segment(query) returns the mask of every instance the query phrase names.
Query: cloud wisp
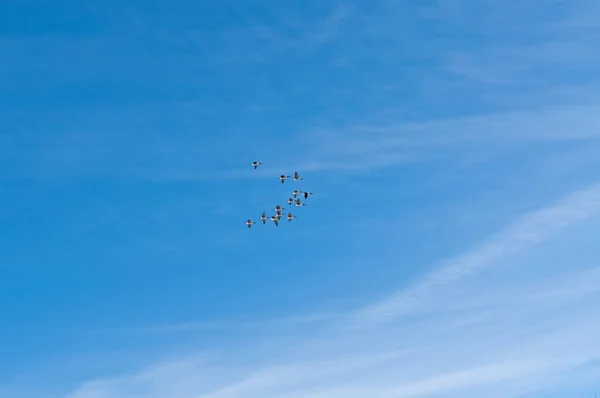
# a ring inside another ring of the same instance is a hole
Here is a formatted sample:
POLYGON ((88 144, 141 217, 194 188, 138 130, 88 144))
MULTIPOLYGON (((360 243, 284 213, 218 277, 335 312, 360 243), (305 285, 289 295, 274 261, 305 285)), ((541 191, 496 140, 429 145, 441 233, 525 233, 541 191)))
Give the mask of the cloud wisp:
MULTIPOLYGON (((466 155, 463 147, 474 142, 483 153, 499 150, 507 145, 526 145, 560 141, 597 141, 600 121, 597 115, 599 84, 596 74, 588 71, 584 82, 572 76, 584 77, 573 65, 594 65, 598 12, 594 3, 575 1, 553 19, 538 15, 531 24, 523 24, 517 11, 498 1, 491 1, 474 9, 480 22, 471 29, 487 38, 484 42, 449 41, 443 36, 421 38, 433 55, 422 60, 415 80, 423 82, 408 100, 404 95, 387 95, 390 87, 400 93, 405 89, 390 83, 397 80, 398 75, 381 73, 382 80, 351 88, 341 97, 330 94, 341 88, 306 78, 306 85, 328 99, 320 105, 325 111, 303 119, 291 126, 289 142, 302 156, 293 165, 308 171, 362 172, 408 162, 416 162, 449 153, 460 157, 466 155), (451 100, 460 94, 463 102, 473 104, 456 117, 440 110, 439 97, 451 100), (414 121, 412 101, 419 102, 420 121, 414 121), (345 108, 345 97, 360 98, 345 108), (483 84, 499 75, 501 83, 483 84), (347 110, 353 107, 365 108, 357 114, 347 110), (545 75, 565 78, 538 80, 545 75), (385 104, 383 109, 369 105, 375 102, 385 104), (521 40, 514 42, 515 28, 521 40), (423 94, 431 89, 434 95, 423 94), (365 90, 368 94, 355 95, 365 90)), ((223 122, 224 116, 251 103, 259 108, 270 109, 272 98, 288 88, 270 87, 266 80, 261 88, 270 94, 255 101, 244 98, 234 105, 211 98, 165 102, 156 98, 142 106, 74 106, 59 108, 31 119, 23 109, 3 116, 3 122, 15 128, 3 151, 10 165, 0 177, 33 176, 40 179, 106 175, 157 181, 182 181, 256 178, 243 168, 207 160, 215 148, 237 158, 245 155, 228 144, 234 140, 243 148, 251 147, 265 129, 272 137, 280 127, 266 122, 255 128, 255 116, 239 115, 240 123, 223 122), (225 132, 222 139, 207 143, 208 134, 198 134, 199 124, 215 123, 211 130, 225 132), (53 133, 41 139, 30 131, 45 131, 51 126, 53 133), (61 111, 69 114, 69 120, 62 120, 61 111)), ((293 15, 285 15, 285 27, 249 27, 219 33, 219 57, 233 59, 233 65, 251 65, 242 58, 258 52, 277 68, 282 48, 286 54, 302 54, 334 74, 338 73, 328 60, 317 58, 318 48, 333 41, 344 48, 338 55, 360 64, 389 64, 408 74, 403 56, 409 38, 417 40, 423 32, 415 27, 431 21, 431 13, 435 14, 435 21, 451 31, 457 28, 452 22, 457 18, 466 24, 463 2, 420 8, 407 13, 407 4, 391 4, 367 12, 361 3, 342 3, 310 21, 294 22, 293 15), (284 32, 303 31, 289 42, 284 32), (399 25, 406 26, 407 32, 397 32, 399 25), (262 45, 272 50, 264 52, 257 51, 262 45), (240 42, 240 36, 251 43, 240 42)), ((64 38, 65 53, 77 53, 72 48, 91 50, 90 56, 81 58, 115 60, 105 52, 116 44, 125 45, 111 36, 103 39, 104 44, 64 38)), ((289 161, 286 156, 277 154, 275 140, 262 140, 268 142, 259 153, 272 154, 267 161, 275 167, 289 161)), ((167 33, 173 42, 197 42, 199 33, 177 29, 167 33)), ((146 63, 146 57, 122 48, 121 64, 146 63)), ((195 66, 202 61, 187 54, 181 59, 195 66)), ((186 74, 171 70, 171 64, 163 66, 170 76, 186 74)), ((198 48, 190 46, 189 54, 198 54, 198 48)), ((297 106, 293 101, 285 104, 290 108, 297 106)), ((225 82, 232 77, 225 74, 221 77, 225 82)), ((270 110, 261 120, 272 117, 270 110)), ((152 30, 149 22, 143 30, 152 30)), ((83 71, 91 65, 80 65, 83 71)))
MULTIPOLYGON (((358 313, 359 319, 366 317, 370 319, 368 323, 383 321, 387 318, 411 312, 414 308, 414 304, 421 302, 419 295, 428 294, 437 289, 462 278, 467 277, 487 266, 491 265, 505 257, 552 237, 552 234, 570 225, 588 217, 593 216, 600 211, 600 182, 571 194, 555 205, 527 214, 474 250, 456 258, 445 262, 431 273, 422 277, 420 281, 394 296, 379 303, 364 309, 358 313)), ((364 318, 359 323, 365 322, 364 318)))
POLYGON ((267 327, 296 327, 304 325, 317 324, 329 321, 340 316, 340 314, 332 313, 325 313, 321 314, 313 314, 292 316, 277 318, 215 321, 209 322, 184 322, 175 324, 157 325, 152 325, 144 327, 130 328, 98 329, 93 330, 93 332, 104 333, 171 333, 183 332, 182 333, 207 331, 230 330, 263 329, 267 327))
MULTIPOLYGON (((538 243, 551 241, 553 236, 566 228, 573 228, 600 214, 600 184, 595 184, 570 194, 554 204, 521 217, 508 227, 470 252, 443 263, 390 299, 366 307, 345 317, 332 319, 328 326, 304 336, 295 336, 293 346, 271 346, 265 341, 263 354, 226 350, 209 358, 203 357, 201 366, 194 358, 162 364, 159 370, 144 370, 140 374, 85 383, 67 398, 105 398, 117 396, 161 398, 175 395, 185 398, 238 398, 249 396, 296 398, 310 397, 341 398, 369 396, 390 398, 446 396, 476 397, 491 389, 491 397, 513 397, 547 388, 558 382, 569 383, 558 376, 572 369, 584 366, 600 359, 600 351, 593 342, 600 331, 600 319, 594 316, 596 310, 592 304, 600 295, 600 270, 596 265, 572 264, 569 268, 537 280, 514 279, 520 266, 519 253, 533 252, 538 243), (197 375, 210 375, 217 369, 221 372, 210 381, 197 375), (347 328, 349 318, 354 327, 347 328), (486 270, 494 269, 492 277, 486 270)), ((576 382, 590 383, 590 378, 576 382)))

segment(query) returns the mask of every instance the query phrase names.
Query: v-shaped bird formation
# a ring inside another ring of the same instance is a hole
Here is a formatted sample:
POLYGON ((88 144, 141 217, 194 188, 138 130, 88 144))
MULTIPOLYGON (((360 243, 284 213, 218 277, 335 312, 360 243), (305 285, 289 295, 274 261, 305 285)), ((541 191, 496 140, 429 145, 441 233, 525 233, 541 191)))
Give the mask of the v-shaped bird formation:
MULTIPOLYGON (((274 212, 272 215, 268 216, 266 211, 261 214, 260 219, 264 226, 269 220, 273 222, 275 226, 279 226, 279 222, 284 215, 282 211, 286 209, 278 204, 271 210, 274 212)), ((314 193, 295 189, 291 192, 291 196, 288 200, 288 206, 301 207, 306 206, 306 204, 302 202, 301 197, 305 200, 314 193)), ((288 178, 296 182, 304 180, 299 174, 298 172, 294 172, 293 177, 285 174, 283 174, 278 177, 281 183, 284 184, 288 178)), ((296 217, 298 217, 290 212, 289 211, 286 217, 289 223, 296 217)), ((258 224, 251 219, 247 219, 246 224, 250 229, 253 224, 258 224)), ((256 161, 251 164, 255 170, 263 163, 256 161)))

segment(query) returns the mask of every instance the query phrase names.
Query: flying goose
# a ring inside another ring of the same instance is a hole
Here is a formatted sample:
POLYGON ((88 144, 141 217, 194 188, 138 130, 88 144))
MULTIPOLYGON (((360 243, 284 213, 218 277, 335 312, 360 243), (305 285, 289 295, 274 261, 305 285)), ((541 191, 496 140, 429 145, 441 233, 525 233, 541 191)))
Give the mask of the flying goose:
POLYGON ((273 215, 270 219, 274 222, 277 227, 278 225, 279 220, 278 220, 277 216, 273 215))
POLYGON ((294 190, 292 193, 294 198, 296 198, 299 193, 300 195, 301 191, 297 190, 294 190))
POLYGON ((246 222, 246 226, 247 224, 248 228, 251 228, 252 224, 256 223, 254 222, 250 219, 249 218, 246 222))
POLYGON ((279 178, 280 179, 282 184, 283 184, 286 179, 289 178, 290 178, 290 176, 284 175, 280 175, 279 178))
POLYGON ((297 199, 295 205, 297 207, 301 206, 305 206, 307 204, 301 203, 301 200, 299 199, 297 199))
POLYGON ((309 195, 310 195, 314 194, 312 192, 304 191, 303 194, 304 198, 307 199, 309 195))
POLYGON ((293 198, 289 198, 288 200, 288 204, 291 205, 294 203, 294 199, 293 198))
POLYGON ((262 162, 254 161, 252 164, 253 168, 256 169, 261 163, 262 165, 262 162))
POLYGON ((293 177, 294 181, 304 180, 302 179, 304 178, 299 177, 299 176, 298 172, 295 172, 294 175, 294 179, 293 177))
POLYGON ((298 217, 293 215, 292 215, 291 211, 289 214, 288 212, 287 218, 289 222, 291 222, 293 218, 298 217))
POLYGON ((286 208, 282 208, 280 205, 276 205, 275 207, 275 211, 278 212, 279 212, 284 209, 286 208))
POLYGON ((266 217, 266 212, 263 212, 260 218, 262 221, 264 226, 265 223, 266 225, 267 215, 266 217))

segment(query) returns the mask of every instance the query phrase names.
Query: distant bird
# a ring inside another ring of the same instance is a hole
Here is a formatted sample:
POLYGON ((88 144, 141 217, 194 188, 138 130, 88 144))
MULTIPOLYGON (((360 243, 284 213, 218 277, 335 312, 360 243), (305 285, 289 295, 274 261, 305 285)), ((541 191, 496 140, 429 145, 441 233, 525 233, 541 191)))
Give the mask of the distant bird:
POLYGON ((293 198, 289 198, 288 200, 288 204, 291 205, 294 203, 294 199, 293 198))
POLYGON ((297 217, 293 215, 292 215, 291 211, 289 214, 288 212, 287 218, 289 222, 291 222, 293 218, 297 217))
POLYGON ((300 195, 301 191, 297 190, 294 190, 292 193, 294 198, 296 198, 299 193, 300 195))
POLYGON ((255 171, 256 169, 260 163, 261 164, 263 163, 261 162, 252 162, 252 168, 253 166, 255 171))
POLYGON ((279 177, 280 181, 281 179, 281 183, 285 183, 283 182, 288 178, 290 178, 290 176, 282 175, 280 176, 279 177))
POLYGON ((277 227, 278 225, 279 220, 278 220, 277 216, 273 215, 270 219, 274 222, 277 227))
POLYGON ((266 217, 266 212, 263 212, 260 219, 262 220, 264 226, 265 223, 266 225, 267 215, 266 217))
POLYGON ((284 209, 286 208, 282 208, 280 205, 276 205, 275 207, 275 211, 278 212, 279 212, 284 209))
POLYGON ((303 194, 304 198, 307 199, 309 195, 310 195, 314 194, 312 192, 304 191, 303 194))
POLYGON ((299 177, 299 176, 298 172, 295 172, 294 175, 294 179, 293 177, 294 181, 304 180, 302 179, 304 178, 299 177))
POLYGON ((250 219, 249 218, 246 222, 246 226, 247 224, 248 228, 251 228, 252 225, 256 223, 254 222, 250 219))
POLYGON ((295 205, 297 207, 301 206, 305 206, 306 204, 301 203, 301 200, 299 199, 297 199, 295 205))

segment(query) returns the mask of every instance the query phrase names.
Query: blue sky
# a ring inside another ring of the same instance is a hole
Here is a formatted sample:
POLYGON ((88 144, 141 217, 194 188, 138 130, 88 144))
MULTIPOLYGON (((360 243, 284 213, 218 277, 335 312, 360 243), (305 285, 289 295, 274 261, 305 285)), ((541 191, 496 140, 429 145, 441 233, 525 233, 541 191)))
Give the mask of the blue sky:
POLYGON ((55 2, 11 0, 0 3, 0 320, 0 397, 5 398, 363 398, 478 397, 519 398, 590 396, 600 389, 600 317, 597 304, 600 297, 600 53, 600 7, 593 1, 550 2, 485 0, 403 1, 299 1, 55 2), (243 222, 284 203, 294 187, 315 192, 291 224, 246 227, 243 222), (280 184, 276 176, 298 170, 306 180, 280 184), (249 164, 256 159, 265 163, 255 172, 249 164))

